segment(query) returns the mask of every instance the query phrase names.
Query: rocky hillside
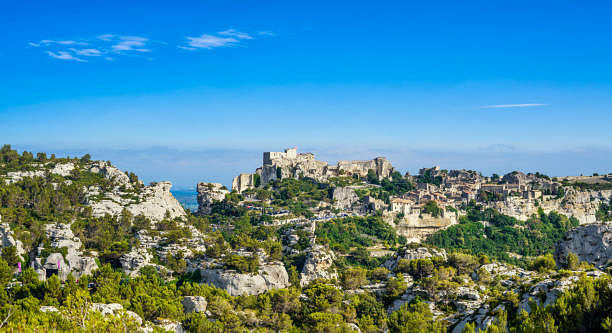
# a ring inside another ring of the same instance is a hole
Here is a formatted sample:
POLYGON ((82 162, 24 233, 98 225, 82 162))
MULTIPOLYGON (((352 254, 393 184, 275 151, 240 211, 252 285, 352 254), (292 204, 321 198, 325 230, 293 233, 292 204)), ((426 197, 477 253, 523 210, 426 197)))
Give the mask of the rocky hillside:
MULTIPOLYGON (((519 220, 476 202, 460 207, 440 207, 434 199, 421 206, 411 206, 409 196, 420 188, 428 192, 437 181, 476 181, 479 175, 469 172, 454 172, 451 179, 426 170, 419 177, 403 176, 381 162, 339 164, 333 176, 319 180, 280 168, 280 177, 269 177, 263 185, 233 192, 216 183, 198 183, 198 214, 185 211, 170 193, 170 182, 143 184, 135 174, 119 170, 109 162, 92 161, 90 157, 66 158, 14 151, 5 145, 0 151, 0 331, 56 331, 289 332, 459 332, 493 331, 532 332, 603 332, 611 328, 610 223, 580 226, 577 219, 542 210, 527 220, 519 220), (446 218, 452 214, 454 221, 446 230, 436 230, 427 245, 411 243, 397 231, 409 221, 419 228, 419 220, 446 218), (402 194, 405 201, 389 200, 402 194)), ((285 158, 295 158, 289 153, 264 156, 264 164, 272 165, 285 158)), ((600 204, 597 216, 607 219, 609 208, 600 204)), ((522 181, 524 175, 513 173, 505 181, 522 181)))

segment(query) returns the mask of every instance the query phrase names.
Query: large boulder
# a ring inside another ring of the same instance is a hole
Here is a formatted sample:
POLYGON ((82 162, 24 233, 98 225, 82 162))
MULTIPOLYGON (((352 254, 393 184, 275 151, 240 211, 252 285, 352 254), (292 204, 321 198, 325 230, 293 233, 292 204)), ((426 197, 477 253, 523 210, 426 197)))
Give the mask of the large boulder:
POLYGON ((212 203, 216 201, 221 201, 225 199, 225 195, 230 192, 222 184, 216 183, 198 183, 197 188, 198 213, 203 214, 210 214, 212 203))
POLYGON ((213 269, 199 269, 202 277, 202 282, 210 284, 227 291, 230 295, 235 296, 246 294, 247 295, 255 295, 260 294, 272 289, 277 289, 289 287, 288 275, 282 263, 261 264, 257 273, 239 273, 233 270, 213 269))
POLYGON ((202 313, 206 312, 207 304, 207 302, 205 298, 201 296, 185 296, 182 300, 181 302, 183 306, 185 313, 189 313, 193 312, 202 313))
POLYGON ((336 270, 333 266, 335 258, 334 252, 321 245, 314 245, 307 250, 307 254, 302 272, 300 274, 300 284, 303 286, 307 285, 312 281, 316 279, 337 279, 338 275, 336 270))
POLYGON ((580 261, 586 261, 601 269, 612 263, 612 222, 608 222, 601 224, 593 224, 581 226, 569 231, 561 241, 557 243, 555 253, 555 259, 558 264, 562 265, 566 264, 569 253, 573 253, 577 255, 580 261))

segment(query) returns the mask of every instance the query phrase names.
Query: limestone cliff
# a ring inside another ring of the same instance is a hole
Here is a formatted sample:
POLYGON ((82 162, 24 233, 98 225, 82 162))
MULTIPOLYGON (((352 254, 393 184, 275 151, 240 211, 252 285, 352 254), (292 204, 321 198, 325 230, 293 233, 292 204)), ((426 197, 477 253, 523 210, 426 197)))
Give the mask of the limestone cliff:
POLYGON ((288 275, 282 263, 278 262, 274 262, 261 265, 257 273, 240 273, 231 270, 215 269, 200 269, 203 283, 207 283, 226 290, 231 296, 248 295, 257 295, 273 289, 285 288, 289 286, 288 275))
POLYGON ((145 187, 138 193, 124 192, 117 188, 110 192, 101 193, 99 188, 90 188, 87 203, 92 209, 92 215, 98 217, 108 214, 114 216, 119 216, 125 207, 133 216, 142 215, 154 221, 159 221, 165 218, 167 212, 169 218, 172 219, 179 217, 184 217, 186 214, 183 208, 170 192, 172 185, 170 182, 159 182, 145 187))
POLYGON ((221 201, 225 199, 225 195, 230 192, 221 184, 217 183, 198 183, 197 188, 198 213, 203 214, 210 214, 211 205, 216 201, 221 201))
POLYGON ((557 264, 564 265, 567 261, 567 257, 569 253, 573 253, 578 256, 579 260, 588 262, 601 269, 605 268, 612 263, 612 222, 600 224, 600 223, 581 226, 569 231, 564 238, 556 246, 555 257, 557 264))
POLYGON ((563 214, 569 217, 574 216, 581 224, 596 223, 596 215, 601 203, 609 203, 612 197, 612 190, 601 190, 597 191, 593 190, 579 191, 570 187, 566 187, 564 196, 560 198, 553 196, 544 196, 541 200, 536 200, 515 196, 510 196, 501 201, 491 202, 488 206, 497 209, 500 213, 514 217, 521 220, 525 220, 537 213, 540 207, 546 213, 553 211, 563 214))

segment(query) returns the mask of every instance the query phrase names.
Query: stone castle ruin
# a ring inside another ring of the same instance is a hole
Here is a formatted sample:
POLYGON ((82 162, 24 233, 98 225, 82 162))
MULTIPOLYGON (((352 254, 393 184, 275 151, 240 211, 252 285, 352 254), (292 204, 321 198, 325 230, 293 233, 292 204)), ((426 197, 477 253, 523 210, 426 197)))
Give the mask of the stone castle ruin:
POLYGON ((366 177, 369 170, 373 170, 379 179, 390 177, 394 170, 390 162, 384 157, 377 157, 371 160, 361 161, 340 161, 335 165, 330 165, 326 162, 316 160, 314 154, 310 153, 298 153, 296 147, 287 149, 282 152, 263 152, 263 165, 255 170, 254 174, 243 173, 234 178, 232 184, 232 189, 240 193, 248 189, 263 186, 277 179, 308 177, 323 182, 332 177, 336 177, 340 175, 358 175, 361 177, 366 177))

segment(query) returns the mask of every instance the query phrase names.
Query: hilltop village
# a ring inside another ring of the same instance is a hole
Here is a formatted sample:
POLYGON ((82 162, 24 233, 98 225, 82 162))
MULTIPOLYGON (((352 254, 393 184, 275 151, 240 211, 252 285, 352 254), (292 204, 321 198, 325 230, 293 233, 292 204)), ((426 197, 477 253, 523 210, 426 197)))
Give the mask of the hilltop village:
MULTIPOLYGON (((271 182, 284 179, 307 179, 315 182, 328 184, 329 196, 308 210, 316 216, 310 219, 335 217, 339 214, 363 216, 380 210, 386 221, 411 241, 418 241, 440 229, 457 223, 459 215, 465 215, 467 206, 476 204, 495 209, 501 213, 524 221, 540 210, 546 213, 554 211, 577 219, 580 224, 594 223, 601 203, 607 204, 612 196, 612 189, 598 190, 597 184, 612 184, 612 175, 551 178, 543 174, 514 171, 502 176, 494 175, 487 177, 474 170, 445 170, 438 166, 420 169, 418 175, 400 174, 385 157, 379 157, 365 161, 339 161, 336 166, 316 160, 313 153, 298 153, 296 147, 281 152, 263 152, 263 165, 256 169, 255 173, 243 173, 233 179, 231 190, 244 196, 243 204, 254 207, 262 201, 269 205, 274 203, 269 199, 264 199, 271 182), (585 184, 586 190, 567 184, 585 184)), ((230 191, 219 184, 200 183, 197 188, 201 212, 207 212, 214 199, 221 200, 230 191)), ((282 224, 293 220, 286 217, 290 211, 278 209, 284 214, 272 214, 275 223, 282 224)))
POLYGON ((15 151, 7 144, 0 149, 0 329, 12 331, 56 331, 285 332, 539 332, 554 326, 562 332, 605 332, 612 320, 610 271, 612 267, 612 174, 553 178, 542 174, 514 171, 504 175, 485 176, 474 170, 447 170, 436 167, 421 169, 417 175, 401 174, 384 156, 364 161, 339 161, 333 166, 297 149, 263 153, 262 165, 253 172, 240 174, 233 180, 231 189, 211 181, 197 183, 198 211, 192 212, 183 208, 170 191, 172 183, 164 181, 145 184, 133 173, 120 170, 109 162, 92 160, 90 156, 66 158, 15 151))

